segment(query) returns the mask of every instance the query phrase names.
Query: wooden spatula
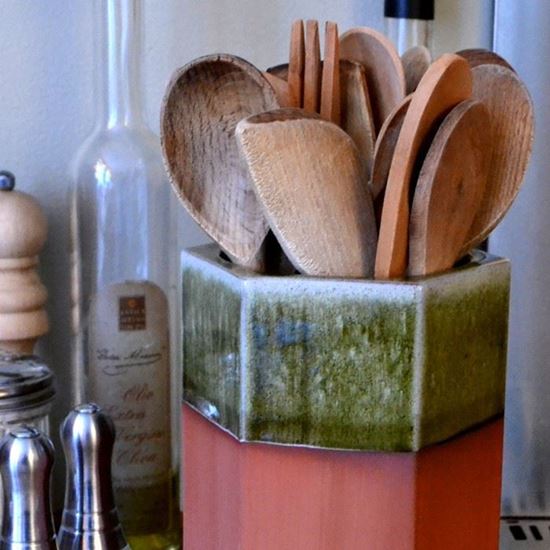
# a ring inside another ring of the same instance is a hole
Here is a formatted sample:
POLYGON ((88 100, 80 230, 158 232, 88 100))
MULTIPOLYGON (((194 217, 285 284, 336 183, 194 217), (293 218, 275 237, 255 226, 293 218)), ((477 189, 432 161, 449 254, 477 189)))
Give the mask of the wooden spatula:
POLYGON ((242 59, 227 55, 214 55, 197 59, 176 72, 169 84, 163 101, 161 120, 161 139, 164 158, 173 189, 191 216, 221 247, 237 263, 257 268, 256 257, 268 231, 268 224, 253 191, 246 168, 242 164, 234 137, 234 129, 239 120, 253 114, 276 108, 278 104, 272 88, 256 68, 242 59))
POLYGON ((375 277, 379 279, 390 279, 403 277, 406 273, 408 248, 409 198, 414 189, 414 175, 415 163, 420 162, 419 156, 444 116, 456 105, 471 96, 472 84, 471 72, 467 61, 462 57, 452 54, 445 54, 435 61, 426 72, 413 96, 398 137, 388 177, 381 221, 375 271, 375 277))
POLYGON ((327 22, 325 29, 325 53, 322 68, 322 77, 321 94, 320 113, 323 118, 336 124, 340 124, 340 85, 339 62, 340 58, 339 47, 338 29, 336 24, 332 22, 327 22))
POLYGON ((340 69, 341 109, 341 126, 353 139, 366 165, 366 174, 370 177, 374 148, 375 133, 365 72, 361 64, 345 60, 340 60, 340 69))
POLYGON ((356 61, 362 64, 366 72, 374 118, 375 129, 378 133, 384 121, 394 108, 405 97, 405 78, 401 60, 393 44, 382 34, 366 27, 350 29, 340 37, 340 58, 356 61))
POLYGON ((297 269, 308 275, 343 277, 372 277, 376 242, 376 230, 371 197, 365 182, 364 168, 352 139, 336 125, 298 110, 279 110, 247 118, 239 123, 236 133, 243 157, 249 168, 257 195, 273 230, 287 255, 297 269))
POLYGON ((485 187, 491 159, 492 139, 489 113, 482 103, 472 100, 466 100, 455 107, 443 121, 436 134, 421 169, 414 195, 410 219, 409 261, 408 274, 412 276, 423 276, 450 269, 459 258, 464 241, 479 206, 485 187))
POLYGON ((534 129, 533 105, 528 91, 523 83, 515 73, 506 67, 494 64, 483 64, 472 69, 473 81, 473 98, 483 102, 488 108, 493 126, 493 151, 486 190, 461 252, 465 253, 479 245, 497 225, 507 212, 520 189, 531 153, 534 129))

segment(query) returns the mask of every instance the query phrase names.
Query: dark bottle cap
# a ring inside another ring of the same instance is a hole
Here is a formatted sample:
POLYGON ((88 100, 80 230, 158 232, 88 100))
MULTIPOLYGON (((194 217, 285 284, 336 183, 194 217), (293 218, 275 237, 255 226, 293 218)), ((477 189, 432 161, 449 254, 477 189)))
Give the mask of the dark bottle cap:
POLYGON ((15 177, 12 173, 8 171, 2 170, 0 173, 0 191, 10 191, 14 189, 15 185, 15 177))
POLYGON ((434 18, 434 0, 385 0, 384 9, 384 13, 385 17, 410 19, 433 20, 434 18))

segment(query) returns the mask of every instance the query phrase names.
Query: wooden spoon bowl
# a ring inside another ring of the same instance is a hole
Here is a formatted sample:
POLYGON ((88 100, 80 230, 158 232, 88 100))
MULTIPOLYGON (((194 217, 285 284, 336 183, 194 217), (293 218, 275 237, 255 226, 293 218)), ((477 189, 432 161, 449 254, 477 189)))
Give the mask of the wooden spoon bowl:
POLYGON ((370 94, 376 132, 380 129, 384 121, 394 108, 404 98, 406 88, 405 77, 401 60, 393 44, 382 34, 372 29, 362 27, 348 30, 340 38, 340 58, 360 62, 365 69, 370 94))
POLYGON ((437 131, 421 169, 416 188, 410 216, 409 260, 408 275, 423 276, 450 269, 460 257, 460 251, 478 208, 485 189, 491 156, 492 139, 489 113, 483 103, 468 99, 456 106, 445 119, 437 131))
POLYGON ((237 123, 248 116, 279 107, 273 89, 258 70, 248 62, 230 55, 212 55, 199 58, 175 72, 167 88, 162 107, 161 122, 161 140, 164 158, 173 189, 191 216, 220 246, 233 260, 242 265, 256 266, 257 255, 268 231, 268 224, 251 186, 248 173, 240 158, 234 134, 237 123))
POLYGON ((515 72, 513 68, 503 57, 492 51, 481 48, 471 48, 458 51, 456 53, 467 60, 472 69, 480 65, 490 64, 503 66, 515 72))
POLYGON ((493 136, 493 150, 486 190, 482 198, 481 203, 462 250, 463 254, 480 245, 501 220, 509 209, 521 187, 530 156, 534 134, 534 124, 533 105, 529 93, 524 84, 515 72, 505 66, 494 64, 483 64, 472 68, 473 82, 473 98, 482 102, 486 105, 491 116, 493 136))
POLYGON ((444 54, 429 67, 413 95, 402 125, 397 141, 388 176, 380 227, 380 233, 376 259, 375 276, 379 279, 391 279, 405 277, 407 268, 409 215, 409 201, 414 189, 415 168, 421 162, 424 151, 442 120, 454 106, 470 97, 472 92, 472 79, 469 65, 462 57, 452 54, 444 54))

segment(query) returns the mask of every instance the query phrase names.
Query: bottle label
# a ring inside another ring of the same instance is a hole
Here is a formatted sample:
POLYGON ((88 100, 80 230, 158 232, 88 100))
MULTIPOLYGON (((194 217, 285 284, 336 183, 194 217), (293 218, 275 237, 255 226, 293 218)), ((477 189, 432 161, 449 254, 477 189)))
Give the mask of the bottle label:
POLYGON ((170 474, 171 460, 170 429, 170 390, 168 305, 166 297, 159 287, 149 282, 134 281, 110 285, 99 292, 92 301, 90 308, 88 394, 91 400, 99 404, 112 418, 115 424, 116 436, 112 465, 113 483, 115 487, 143 487, 165 482, 170 474))

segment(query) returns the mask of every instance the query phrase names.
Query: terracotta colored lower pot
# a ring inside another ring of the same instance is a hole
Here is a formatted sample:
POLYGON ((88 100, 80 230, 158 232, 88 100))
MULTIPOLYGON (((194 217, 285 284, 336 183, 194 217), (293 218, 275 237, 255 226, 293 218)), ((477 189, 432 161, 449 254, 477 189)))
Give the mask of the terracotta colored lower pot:
POLYGON ((256 443, 242 443, 186 405, 183 409, 184 423, 184 466, 183 475, 185 486, 184 550, 489 550, 498 548, 502 444, 502 420, 494 420, 446 442, 428 447, 418 452, 386 452, 340 451, 256 443))

